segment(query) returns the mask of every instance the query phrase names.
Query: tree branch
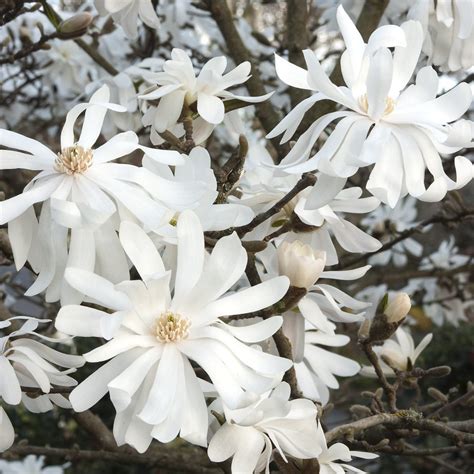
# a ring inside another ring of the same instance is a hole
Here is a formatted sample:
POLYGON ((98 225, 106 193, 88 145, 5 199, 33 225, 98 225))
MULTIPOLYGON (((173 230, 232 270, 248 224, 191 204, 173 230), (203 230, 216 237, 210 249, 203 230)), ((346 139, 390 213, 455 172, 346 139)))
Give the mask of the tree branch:
MULTIPOLYGON (((233 20, 232 15, 226 0, 205 0, 207 7, 223 36, 228 48, 230 54, 236 64, 248 61, 252 64, 252 74, 246 83, 246 87, 251 95, 258 96, 263 95, 267 93, 260 75, 259 69, 250 53, 243 42, 233 20)), ((276 125, 280 119, 270 101, 266 101, 255 104, 257 115, 264 129, 268 134, 276 125)), ((275 149, 278 147, 278 143, 274 142, 275 149)))

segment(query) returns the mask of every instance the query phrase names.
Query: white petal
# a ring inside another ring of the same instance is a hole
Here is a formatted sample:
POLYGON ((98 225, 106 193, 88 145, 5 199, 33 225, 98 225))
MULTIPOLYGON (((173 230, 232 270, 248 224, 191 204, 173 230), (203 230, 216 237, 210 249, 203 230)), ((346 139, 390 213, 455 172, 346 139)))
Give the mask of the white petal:
POLYGON ((73 305, 66 305, 61 308, 57 315, 55 322, 55 326, 57 330, 66 334, 83 337, 101 337, 107 340, 111 339, 121 324, 122 318, 118 313, 112 315, 96 309, 83 306, 73 305))
POLYGON ((175 295, 173 300, 173 304, 179 306, 180 302, 185 300, 189 292, 196 284, 201 277, 205 253, 203 232, 198 218, 192 211, 186 210, 180 214, 177 225, 178 245, 178 252, 176 276, 175 287, 175 295))
POLYGON ((265 308, 279 301, 286 293, 289 287, 289 279, 285 276, 281 276, 273 278, 255 286, 242 290, 217 300, 209 305, 205 311, 211 316, 218 317, 228 315, 228 316, 243 313, 247 313, 265 308))
POLYGON ((284 82, 290 86, 303 89, 311 89, 308 84, 307 79, 307 71, 300 67, 291 63, 277 54, 275 52, 275 66, 276 72, 279 78, 284 82))
POLYGON ((73 288, 98 302, 103 306, 118 311, 124 310, 130 308, 130 301, 124 293, 117 291, 112 283, 104 278, 91 272, 77 268, 68 268, 65 273, 64 276, 67 281, 73 288))
POLYGON ((131 222, 122 222, 120 229, 120 241, 125 251, 132 262, 135 266, 142 279, 146 280, 156 274, 165 273, 165 269, 161 257, 152 241, 141 227, 131 222))
POLYGON ((197 109, 200 116, 205 120, 210 123, 214 124, 218 124, 223 121, 225 112, 225 108, 222 100, 215 96, 200 92, 197 98, 197 109))

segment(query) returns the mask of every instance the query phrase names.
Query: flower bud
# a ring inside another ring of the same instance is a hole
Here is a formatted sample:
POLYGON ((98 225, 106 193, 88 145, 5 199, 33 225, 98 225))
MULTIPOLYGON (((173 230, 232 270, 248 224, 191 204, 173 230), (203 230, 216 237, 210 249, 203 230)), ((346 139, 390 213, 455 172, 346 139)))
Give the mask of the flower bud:
POLYGON ((368 338, 370 330, 371 322, 369 319, 364 319, 359 328, 358 335, 359 340, 364 340, 368 338))
POLYGON ((405 293, 398 293, 395 297, 390 300, 385 308, 384 313, 387 317, 388 323, 397 323, 403 320, 411 309, 411 302, 409 296, 405 293))
POLYGON ((59 37, 63 39, 75 38, 83 35, 93 20, 93 16, 87 12, 81 12, 61 22, 58 27, 59 37))
POLYGON ((434 399, 443 403, 448 403, 449 399, 447 396, 440 391, 434 387, 429 387, 427 391, 428 395, 434 399))
POLYGON ((285 275, 289 278, 291 286, 308 289, 316 282, 324 269, 326 261, 326 252, 322 251, 315 251, 308 245, 304 244, 297 240, 293 242, 282 242, 277 250, 279 269, 280 275, 285 275))
POLYGON ((369 333, 368 339, 372 342, 381 342, 391 337, 402 323, 411 308, 411 304, 409 296, 405 293, 399 293, 389 300, 388 293, 384 296, 378 305, 375 317, 373 318, 369 333))

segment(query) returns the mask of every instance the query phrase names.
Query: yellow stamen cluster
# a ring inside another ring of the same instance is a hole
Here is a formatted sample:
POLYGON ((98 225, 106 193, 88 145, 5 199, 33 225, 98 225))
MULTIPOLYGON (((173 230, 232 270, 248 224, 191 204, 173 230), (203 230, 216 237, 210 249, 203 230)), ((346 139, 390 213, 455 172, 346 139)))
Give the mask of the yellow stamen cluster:
POLYGON ((157 321, 156 328, 155 330, 157 339, 162 342, 176 342, 187 338, 189 334, 190 321, 186 318, 178 314, 168 311, 161 314, 157 321))
MULTIPOLYGON (((393 111, 395 106, 395 102, 392 98, 388 97, 387 99, 386 97, 386 104, 383 115, 385 115, 384 116, 389 114, 393 111)), ((368 113, 368 99, 366 94, 365 94, 358 98, 358 103, 361 108, 364 112, 364 113, 368 113)))
POLYGON ((88 169, 92 162, 92 150, 81 147, 83 146, 75 145, 64 149, 58 155, 55 161, 54 169, 58 172, 73 175, 77 173, 83 173, 88 169))

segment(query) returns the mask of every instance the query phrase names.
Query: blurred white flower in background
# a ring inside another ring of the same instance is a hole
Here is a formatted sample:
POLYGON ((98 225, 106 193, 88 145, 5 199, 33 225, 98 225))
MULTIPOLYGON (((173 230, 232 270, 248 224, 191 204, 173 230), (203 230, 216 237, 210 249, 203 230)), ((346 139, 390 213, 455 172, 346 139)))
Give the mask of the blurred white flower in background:
POLYGON ((415 0, 408 13, 408 17, 421 22, 425 35, 423 50, 428 56, 428 60, 443 71, 457 71, 461 69, 468 69, 474 65, 474 0, 447 0, 443 1, 425 0, 415 0))
MULTIPOLYGON (((399 236, 399 234, 417 225, 416 219, 417 215, 416 203, 416 199, 409 197, 400 200, 396 206, 392 209, 387 205, 380 205, 369 214, 361 220, 361 224, 367 228, 371 234, 381 239, 382 245, 390 241, 390 240, 399 236)), ((402 240, 385 251, 377 253, 369 258, 369 262, 373 265, 386 265, 392 262, 395 266, 400 267, 407 264, 409 256, 421 257, 423 251, 423 247, 418 241, 411 237, 402 240)), ((430 229, 425 227, 424 232, 430 229)))
POLYGON ((0 474, 64 474, 64 469, 68 467, 68 464, 60 466, 45 466, 45 457, 43 456, 28 455, 23 460, 11 461, 0 460, 0 474))
POLYGON ((148 27, 156 29, 160 26, 160 22, 153 5, 152 0, 95 0, 96 7, 101 14, 110 14, 116 23, 120 24, 129 38, 136 38, 138 34, 138 16, 148 27))

